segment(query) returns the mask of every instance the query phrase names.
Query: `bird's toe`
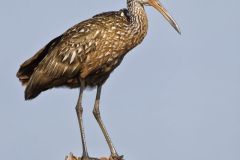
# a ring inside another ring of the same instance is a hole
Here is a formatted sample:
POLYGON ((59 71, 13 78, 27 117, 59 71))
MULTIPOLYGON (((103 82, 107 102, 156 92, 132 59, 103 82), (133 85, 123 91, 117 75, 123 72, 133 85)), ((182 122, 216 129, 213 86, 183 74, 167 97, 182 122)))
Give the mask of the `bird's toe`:
POLYGON ((124 156, 123 155, 119 156, 120 155, 116 155, 114 156, 110 156, 109 160, 125 160, 123 158, 124 156))

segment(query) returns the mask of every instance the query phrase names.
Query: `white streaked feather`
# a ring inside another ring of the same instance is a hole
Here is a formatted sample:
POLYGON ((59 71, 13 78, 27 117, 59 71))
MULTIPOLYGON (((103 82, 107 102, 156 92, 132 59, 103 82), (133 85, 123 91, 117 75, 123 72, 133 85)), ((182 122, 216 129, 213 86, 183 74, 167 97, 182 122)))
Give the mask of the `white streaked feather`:
POLYGON ((105 56, 107 56, 111 54, 112 53, 109 52, 105 53, 105 56))
POLYGON ((83 28, 78 32, 85 32, 85 29, 83 28))
POLYGON ((81 51, 84 49, 80 48, 77 50, 77 53, 83 52, 81 51))
POLYGON ((66 61, 69 56, 69 54, 66 54, 63 59, 62 62, 66 61))
POLYGON ((76 52, 75 50, 72 54, 70 62, 71 65, 74 60, 76 56, 76 52))
POLYGON ((68 66, 65 66, 65 67, 63 71, 62 75, 65 73, 68 68, 68 66))
POLYGON ((53 71, 55 70, 55 69, 58 64, 58 62, 56 62, 54 66, 53 71))
POLYGON ((72 70, 73 73, 77 68, 79 66, 76 65, 72 70))
POLYGON ((55 60, 53 59, 50 63, 50 67, 53 67, 54 63, 55 65, 55 60))

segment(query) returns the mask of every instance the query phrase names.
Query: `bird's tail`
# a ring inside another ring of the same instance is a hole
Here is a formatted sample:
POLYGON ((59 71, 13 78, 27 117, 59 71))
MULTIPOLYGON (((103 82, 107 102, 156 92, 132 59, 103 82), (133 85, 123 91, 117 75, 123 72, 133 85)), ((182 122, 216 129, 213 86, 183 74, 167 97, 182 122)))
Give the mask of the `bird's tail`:
POLYGON ((22 84, 22 85, 26 86, 28 83, 30 79, 32 74, 33 74, 34 70, 40 62, 45 56, 44 54, 43 56, 43 50, 45 49, 42 49, 39 51, 32 57, 23 63, 20 67, 16 75, 22 84))
POLYGON ((27 86, 25 92, 25 98, 26 100, 35 98, 37 96, 41 93, 41 91, 38 85, 39 84, 33 84, 33 79, 36 79, 31 75, 33 75, 36 68, 39 64, 49 52, 49 50, 50 50, 56 46, 59 42, 62 36, 62 35, 58 37, 57 37, 51 41, 44 47, 40 50, 32 57, 23 63, 20 67, 16 75, 19 79, 22 84, 22 85, 27 86))
POLYGON ((16 75, 24 87, 25 86, 26 86, 25 95, 25 99, 27 100, 35 98, 41 92, 36 88, 35 88, 31 81, 33 73, 34 74, 35 69, 41 61, 45 56, 44 52, 43 54, 44 48, 39 51, 32 57, 23 63, 20 67, 16 75), (32 91, 35 90, 34 92, 32 91))
POLYGON ((30 86, 27 86, 25 90, 25 97, 24 95, 25 99, 25 100, 29 100, 33 99, 38 96, 41 92, 40 90, 34 90, 34 93, 33 90, 30 86))
POLYGON ((30 79, 32 74, 33 74, 34 70, 38 65, 44 58, 48 53, 50 49, 55 47, 59 42, 62 36, 58 36, 60 37, 57 37, 51 41, 44 47, 38 51, 35 55, 23 63, 20 67, 17 73, 17 76, 22 83, 23 85, 27 85, 27 84, 30 79))
POLYGON ((45 75, 42 73, 37 72, 37 73, 34 72, 30 79, 29 80, 29 81, 26 87, 25 92, 25 100, 30 100, 35 98, 36 97, 42 92, 50 88, 53 88, 50 85, 53 80, 49 77, 46 75, 45 75))

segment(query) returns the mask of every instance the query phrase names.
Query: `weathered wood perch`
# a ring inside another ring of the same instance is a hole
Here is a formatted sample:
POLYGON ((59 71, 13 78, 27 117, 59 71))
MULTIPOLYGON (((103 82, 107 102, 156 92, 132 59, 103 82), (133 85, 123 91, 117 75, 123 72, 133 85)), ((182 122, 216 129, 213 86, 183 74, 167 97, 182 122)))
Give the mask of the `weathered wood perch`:
MULTIPOLYGON (((81 157, 77 157, 75 156, 71 153, 67 156, 66 156, 65 160, 82 160, 81 157)), ((120 159, 114 159, 116 158, 113 159, 112 157, 106 158, 107 157, 96 158, 92 158, 91 156, 90 160, 123 160, 122 156, 120 159)))

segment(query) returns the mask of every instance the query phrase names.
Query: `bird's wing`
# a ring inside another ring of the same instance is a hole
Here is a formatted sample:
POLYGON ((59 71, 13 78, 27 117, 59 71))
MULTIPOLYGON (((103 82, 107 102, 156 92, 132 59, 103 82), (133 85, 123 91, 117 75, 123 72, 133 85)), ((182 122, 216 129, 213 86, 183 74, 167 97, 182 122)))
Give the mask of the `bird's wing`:
MULTIPOLYGON (((105 55, 109 55, 109 48, 112 48, 108 43, 114 39, 112 37, 116 35, 117 29, 121 30, 121 24, 118 29, 115 23, 119 22, 123 24, 128 23, 127 14, 126 10, 122 10, 115 12, 108 12, 97 15, 92 18, 82 22, 74 26, 65 32, 62 37, 59 43, 44 59, 39 65, 36 70, 36 72, 41 72, 47 75, 53 79, 60 79, 58 78, 68 79, 74 77, 78 74, 84 78, 89 74, 95 70, 99 69, 108 60, 107 58, 100 60, 99 59, 101 56, 102 52, 106 52, 105 55), (88 68, 87 71, 83 68, 88 68), (92 61, 89 64, 88 61, 92 61)), ((124 41, 122 44, 124 45, 124 41)), ((118 41, 118 39, 115 40, 118 41)))
MULTIPOLYGON (((118 18, 119 21, 122 17, 124 21, 128 21, 124 18, 124 13, 120 12, 112 12, 111 14, 107 13, 107 15, 102 14, 80 23, 74 26, 65 32, 62 36, 60 40, 48 53, 35 69, 28 83, 25 91, 25 95, 26 99, 30 99, 36 97, 41 91, 46 90, 53 87, 56 87, 68 84, 67 80, 71 80, 79 77, 84 78, 95 70, 101 67, 101 66, 107 59, 103 61, 99 61, 99 56, 94 56, 104 49, 100 47, 110 48, 106 42, 104 36, 115 35, 109 32, 109 27, 111 27, 118 18), (82 73, 84 67, 91 57, 95 57, 92 62, 95 63, 92 68, 88 69, 87 72, 82 73), (111 23, 109 26, 109 21, 111 23)), ((108 54, 107 51, 106 49, 106 54, 108 54)))
POLYGON ((92 74, 98 74, 99 71, 108 72, 109 74, 111 70, 112 70, 119 64, 123 57, 123 54, 127 52, 130 44, 128 40, 122 35, 127 35, 129 31, 127 28, 128 28, 130 21, 129 23, 129 18, 128 11, 124 9, 121 9, 123 10, 112 12, 107 12, 99 14, 93 17, 94 21, 98 23, 101 23, 103 29, 101 31, 101 37, 100 41, 96 40, 93 41, 99 45, 95 46, 97 47, 96 52, 91 52, 91 54, 88 54, 81 71, 81 77, 84 78, 92 74))
MULTIPOLYGON (((94 51, 96 44, 91 41, 99 36, 99 31, 92 27, 91 28, 85 24, 80 23, 66 31, 61 38, 60 42, 51 50, 48 53, 35 69, 28 83, 25 91, 25 95, 26 99, 30 99, 35 97, 42 91, 50 88, 59 86, 63 85, 67 85, 67 81, 73 78, 77 78, 80 73, 81 68, 84 61, 89 53, 94 51)), ((87 22, 82 22, 85 23, 87 22)))
POLYGON ((97 46, 102 46, 108 48, 110 47, 106 44, 105 45, 102 43, 106 43, 106 36, 112 36, 116 34, 114 29, 112 33, 111 33, 109 28, 115 25, 114 23, 121 20, 122 23, 127 23, 126 16, 126 12, 127 11, 123 10, 115 12, 108 12, 97 15, 92 18, 82 22, 72 27, 63 34, 61 38, 59 43, 51 50, 49 52, 39 64, 36 68, 34 75, 40 72, 54 79, 62 77, 69 78, 76 76, 80 71, 83 66, 83 64, 90 54, 94 56, 101 48, 97 48, 100 49, 96 51, 97 46))
POLYGON ((39 72, 43 73, 53 79, 64 77, 65 78, 70 78, 76 76, 80 71, 81 65, 84 61, 87 55, 91 52, 95 50, 95 43, 92 43, 91 39, 95 39, 98 36, 99 32, 98 30, 91 29, 84 27, 86 28, 76 28, 68 30, 63 36, 59 44, 52 50, 50 54, 47 55, 39 65, 38 65, 34 74, 38 74, 39 72), (86 30, 90 30, 87 33, 86 30))

